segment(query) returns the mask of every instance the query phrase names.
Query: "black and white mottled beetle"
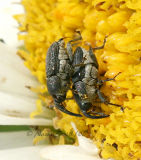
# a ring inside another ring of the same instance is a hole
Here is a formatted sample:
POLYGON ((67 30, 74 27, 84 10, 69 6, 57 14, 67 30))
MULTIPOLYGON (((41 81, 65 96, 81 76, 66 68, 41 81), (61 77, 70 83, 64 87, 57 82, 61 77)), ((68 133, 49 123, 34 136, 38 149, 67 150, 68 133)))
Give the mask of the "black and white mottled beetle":
POLYGON ((54 103, 55 107, 65 113, 73 116, 82 117, 82 115, 80 114, 73 113, 69 111, 64 107, 63 102, 65 101, 67 92, 70 88, 71 82, 72 80, 73 85, 72 89, 74 98, 80 108, 81 111, 86 117, 94 119, 104 118, 110 116, 103 113, 93 112, 89 112, 89 109, 92 108, 93 104, 97 97, 101 100, 99 101, 106 104, 114 105, 123 108, 119 105, 110 103, 101 95, 100 88, 105 81, 107 81, 114 80, 116 76, 112 79, 100 80, 98 78, 98 63, 96 58, 94 54, 93 55, 93 50, 100 49, 104 48, 104 47, 106 40, 104 40, 104 42, 102 46, 95 48, 90 47, 88 51, 83 48, 79 47, 77 47, 73 55, 71 43, 72 42, 76 41, 81 39, 81 35, 80 37, 70 41, 67 44, 67 48, 65 48, 65 44, 63 38, 61 38, 58 42, 54 42, 50 47, 48 50, 46 63, 47 85, 49 93, 50 93, 54 100, 54 103), (96 115, 91 115, 91 114, 95 114, 96 115))
POLYGON ((71 84, 70 82, 72 74, 72 64, 71 66, 72 61, 72 57, 71 52, 72 54, 71 48, 68 47, 70 46, 69 43, 67 49, 65 48, 65 44, 63 38, 61 38, 58 42, 54 42, 50 47, 48 50, 46 62, 46 67, 47 83, 48 91, 53 98, 55 107, 67 114, 74 116, 81 117, 81 115, 80 114, 76 114, 69 111, 64 107, 63 102, 64 102, 66 98, 66 94, 71 84))
POLYGON ((123 110, 122 106, 121 106, 117 104, 110 103, 105 99, 100 91, 100 87, 102 86, 104 82, 108 81, 113 80, 115 79, 117 75, 113 78, 104 80, 99 80, 98 77, 98 63, 94 53, 93 54, 93 50, 101 49, 104 48, 104 47, 106 40, 105 38, 104 41, 103 45, 99 47, 93 48, 90 45, 88 51, 83 48, 79 47, 77 47, 74 53, 73 62, 74 72, 72 77, 73 87, 73 92, 74 98, 79 106, 81 111, 86 117, 94 119, 104 118, 110 116, 103 113, 99 113, 94 111, 88 111, 93 107, 93 103, 97 101, 96 100, 98 97, 100 99, 100 103, 103 103, 113 105, 119 107, 123 110), (95 114, 96 115, 91 115, 91 114, 95 114))

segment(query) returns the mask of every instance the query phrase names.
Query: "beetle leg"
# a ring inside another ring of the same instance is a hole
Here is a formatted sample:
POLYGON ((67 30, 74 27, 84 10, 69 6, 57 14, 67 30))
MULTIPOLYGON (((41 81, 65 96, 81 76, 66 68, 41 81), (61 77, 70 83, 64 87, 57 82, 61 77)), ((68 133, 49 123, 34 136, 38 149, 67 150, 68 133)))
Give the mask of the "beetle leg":
POLYGON ((115 78, 122 72, 119 72, 116 76, 112 78, 108 78, 104 80, 98 80, 98 84, 100 87, 104 84, 103 83, 108 81, 115 80, 115 78))
POLYGON ((93 51, 103 49, 105 46, 107 36, 106 38, 105 36, 103 44, 102 45, 102 46, 97 47, 91 49, 95 50, 93 51))
POLYGON ((83 114, 88 118, 95 119, 99 119, 109 117, 109 115, 105 115, 105 114, 100 115, 100 114, 99 112, 99 116, 94 115, 96 116, 88 114, 86 111, 82 111, 83 114))
POLYGON ((122 73, 120 71, 116 76, 112 78, 108 78, 104 80, 101 80, 98 82, 103 83, 107 81, 115 80, 116 77, 120 74, 122 73))
POLYGON ((80 31, 76 31, 77 34, 78 32, 79 36, 78 37, 71 40, 68 42, 74 42, 80 40, 82 40, 82 37, 80 31))
POLYGON ((54 101, 55 107, 61 111, 69 115, 78 117, 82 117, 82 115, 74 113, 69 111, 64 107, 62 103, 57 103, 59 102, 54 101))
POLYGON ((123 106, 116 104, 111 103, 106 100, 103 96, 99 89, 97 90, 97 94, 102 103, 109 105, 107 104, 112 105, 122 108, 121 109, 123 112, 124 110, 123 106))
POLYGON ((109 116, 105 114, 100 112, 96 112, 92 110, 86 113, 91 114, 91 113, 96 114, 102 116, 109 116))
POLYGON ((73 42, 77 41, 82 40, 81 34, 80 36, 76 38, 69 41, 69 42, 73 42))

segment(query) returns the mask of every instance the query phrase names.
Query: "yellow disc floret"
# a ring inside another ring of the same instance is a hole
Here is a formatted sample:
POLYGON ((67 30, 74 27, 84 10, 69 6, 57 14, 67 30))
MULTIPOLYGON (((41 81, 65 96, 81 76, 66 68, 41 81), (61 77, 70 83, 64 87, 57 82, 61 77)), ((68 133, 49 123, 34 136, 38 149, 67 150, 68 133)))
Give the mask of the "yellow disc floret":
MULTIPOLYGON (((20 25, 19 30, 21 31, 18 38, 24 40, 25 44, 25 50, 19 50, 19 54, 24 60, 25 65, 30 69, 32 74, 36 76, 41 85, 38 89, 40 101, 37 101, 38 110, 41 112, 41 105, 50 103, 47 102, 48 96, 46 85, 45 64, 45 60, 48 47, 55 41, 56 41, 62 37, 70 37, 72 40, 75 31, 80 30, 84 42, 89 42, 93 47, 102 45, 105 36, 107 36, 107 41, 104 49, 95 52, 99 65, 99 73, 105 75, 105 78, 112 78, 121 71, 121 74, 117 76, 115 81, 106 82, 101 90, 109 99, 111 103, 120 104, 124 106, 125 110, 121 113, 120 108, 113 106, 102 104, 100 106, 105 113, 110 114, 109 118, 95 120, 84 117, 80 118, 74 117, 61 113, 61 115, 56 122, 56 126, 72 137, 72 128, 70 122, 74 122, 80 132, 84 135, 93 139, 101 150, 101 156, 104 158, 113 158, 117 160, 139 160, 141 156, 141 0, 63 0, 23 0, 22 3, 25 9, 25 14, 15 16, 20 25)), ((67 109, 73 112, 78 112, 79 108, 73 100, 66 100, 66 105, 67 109)), ((67 95, 71 97, 71 92, 67 95)))

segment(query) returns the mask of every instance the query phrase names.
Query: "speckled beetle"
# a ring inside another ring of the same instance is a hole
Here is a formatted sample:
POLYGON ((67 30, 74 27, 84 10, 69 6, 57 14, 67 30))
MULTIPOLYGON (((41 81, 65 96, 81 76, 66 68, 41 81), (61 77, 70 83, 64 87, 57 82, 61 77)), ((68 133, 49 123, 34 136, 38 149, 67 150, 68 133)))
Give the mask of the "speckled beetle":
POLYGON ((117 75, 113 78, 104 80, 99 80, 98 77, 98 63, 96 58, 93 52, 93 50, 100 49, 104 48, 104 47, 106 40, 105 38, 103 45, 99 47, 93 48, 90 46, 88 51, 83 48, 79 47, 77 47, 74 53, 73 62, 74 72, 72 77, 73 87, 73 92, 74 98, 79 106, 81 111, 86 117, 94 119, 104 118, 110 116, 103 113, 94 112, 94 111, 89 112, 89 109, 92 108, 93 105, 92 105, 96 100, 98 98, 100 99, 100 103, 103 103, 121 107, 122 111, 123 109, 121 105, 115 104, 110 103, 105 99, 100 91, 100 87, 102 86, 104 82, 108 81, 113 80, 115 79, 117 75), (93 114, 95 115, 90 115, 93 114))
POLYGON ((72 40, 67 43, 67 47, 65 49, 65 44, 63 38, 62 38, 58 41, 53 43, 48 50, 46 62, 47 87, 50 94, 53 98, 55 107, 65 113, 73 116, 82 117, 82 115, 71 112, 66 109, 63 104, 66 98, 66 94, 69 89, 70 89, 71 82, 71 80, 73 85, 72 89, 74 98, 80 108, 81 111, 86 117, 94 119, 104 118, 110 116, 103 113, 93 112, 89 112, 89 109, 94 105, 92 105, 98 96, 100 100, 100 102, 107 104, 113 105, 123 108, 119 105, 110 103, 101 95, 100 88, 105 81, 107 81, 114 80, 116 76, 112 79, 100 80, 98 78, 98 63, 96 58, 94 54, 93 55, 93 50, 105 48, 104 47, 106 40, 105 38, 103 45, 99 47, 95 48, 90 47, 88 51, 80 47, 77 47, 73 55, 71 42, 73 42, 81 39, 81 34, 80 37, 72 40), (93 114, 95 115, 90 115, 93 114))
POLYGON ((80 114, 76 114, 69 111, 64 107, 63 102, 65 101, 67 92, 70 87, 71 81, 70 81, 72 74, 72 64, 71 66, 72 60, 72 53, 70 44, 71 42, 68 43, 67 48, 66 50, 65 45, 65 43, 62 37, 59 41, 53 43, 48 50, 46 61, 46 67, 47 85, 48 91, 53 98, 55 107, 67 114, 74 116, 81 117, 81 115, 80 114))

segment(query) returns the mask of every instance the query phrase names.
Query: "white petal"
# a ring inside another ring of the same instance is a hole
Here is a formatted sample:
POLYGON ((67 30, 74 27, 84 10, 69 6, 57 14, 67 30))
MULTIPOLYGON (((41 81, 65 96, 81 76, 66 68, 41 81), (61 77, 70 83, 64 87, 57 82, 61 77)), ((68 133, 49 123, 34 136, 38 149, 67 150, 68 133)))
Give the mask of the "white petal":
POLYGON ((44 147, 42 146, 37 146, 39 147, 35 146, 37 147, 28 147, 20 148, 12 149, 4 150, 0 151, 0 159, 3 160, 43 160, 40 156, 39 151, 44 147))
MULTIPOLYGON (((23 96, 10 94, 6 92, 0 92, 0 113, 2 114, 18 117, 29 117, 31 112, 35 110, 36 106, 35 102, 36 100, 32 97, 23 96)), ((45 115, 44 116, 44 117, 49 118, 53 117, 54 113, 52 110, 46 108, 42 108, 45 110, 43 111, 45 115)))
POLYGON ((89 154, 93 155, 97 155, 98 153, 98 149, 96 145, 94 144, 92 140, 81 135, 81 134, 77 129, 74 123, 71 123, 72 126, 75 131, 76 134, 78 139, 79 145, 79 147, 89 154))
POLYGON ((18 25, 16 21, 12 16, 16 14, 24 13, 23 12, 23 6, 18 4, 14 4, 15 2, 19 2, 22 0, 3 0, 5 1, 0 1, 0 18, 1 22, 0 29, 0 38, 3 38, 8 45, 16 47, 17 46, 22 43, 20 42, 22 41, 18 41, 17 37, 17 33, 19 32, 17 27, 18 25))
POLYGON ((39 84, 35 78, 36 77, 31 76, 31 74, 29 70, 24 66, 23 62, 19 56, 17 55, 16 54, 17 50, 14 48, 8 46, 8 45, 1 43, 0 44, 0 55, 1 59, 0 66, 0 91, 10 93, 16 96, 17 95, 32 97, 36 98, 37 97, 35 93, 32 92, 27 88, 24 86, 35 86, 39 85, 39 84))
POLYGON ((0 114, 0 125, 28 125, 37 126, 35 125, 43 126, 47 126, 52 125, 52 120, 40 118, 33 118, 35 119, 25 118, 13 117, 0 114))
POLYGON ((35 133, 34 133, 29 130, 25 131, 21 131, 13 132, 0 132, 0 150, 5 149, 20 148, 18 147, 32 146, 33 142, 33 140, 35 133))
POLYGON ((58 145, 54 146, 49 146, 41 150, 41 157, 45 158, 43 159, 52 160, 101 160, 98 156, 90 155, 85 152, 80 148, 76 146, 70 145, 58 145))
POLYGON ((16 49, 9 47, 5 44, 0 43, 0 56, 2 60, 2 61, 0 64, 0 113, 5 113, 5 112, 9 114, 10 112, 21 113, 27 116, 29 116, 30 113, 35 110, 35 103, 37 96, 36 94, 31 92, 30 90, 25 87, 26 85, 31 86, 37 86, 38 83, 37 82, 31 75, 28 69, 24 66, 22 61, 16 54, 16 49))
POLYGON ((5 92, 1 92, 0 90, 0 113, 2 113, 8 115, 14 116, 29 117, 30 113, 35 110, 35 99, 30 97, 15 95, 5 92))

